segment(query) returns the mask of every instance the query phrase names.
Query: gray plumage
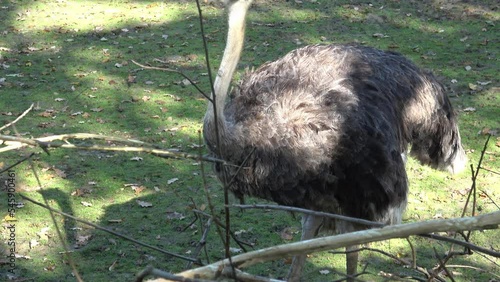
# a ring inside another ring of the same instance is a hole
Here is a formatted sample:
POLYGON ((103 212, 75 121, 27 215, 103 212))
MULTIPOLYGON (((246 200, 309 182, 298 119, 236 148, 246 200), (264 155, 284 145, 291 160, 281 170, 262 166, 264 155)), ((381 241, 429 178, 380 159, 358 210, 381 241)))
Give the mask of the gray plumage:
MULTIPOLYGON (((438 169, 457 172, 464 166, 466 159, 461 143, 456 116, 443 88, 432 74, 423 71, 401 55, 360 45, 310 45, 293 51, 276 61, 267 63, 247 74, 233 92, 225 105, 218 105, 219 117, 215 119, 210 102, 204 124, 204 136, 209 150, 217 157, 234 164, 241 164, 248 157, 243 169, 230 166, 216 166, 216 173, 220 176, 223 170, 234 180, 229 189, 239 198, 250 196, 273 201, 279 204, 335 213, 392 224, 400 222, 407 200, 408 184, 403 157, 411 144, 410 154, 422 163, 438 169), (214 128, 217 119, 219 127, 221 148, 218 148, 214 128)), ((315 235, 323 219, 306 216, 303 222, 303 240, 315 235)), ((364 227, 342 222, 331 222, 338 232, 358 230, 364 227)), ((291 279, 297 279, 305 257, 292 266, 291 279)), ((226 100, 226 89, 216 89, 217 93, 224 96, 217 99, 219 103, 226 100)), ((220 71, 234 72, 221 67, 220 71)), ((230 29, 231 33, 231 9, 230 5, 230 29)), ((229 34, 228 47, 232 41, 229 34)), ((249 1, 242 1, 249 6, 249 1)))

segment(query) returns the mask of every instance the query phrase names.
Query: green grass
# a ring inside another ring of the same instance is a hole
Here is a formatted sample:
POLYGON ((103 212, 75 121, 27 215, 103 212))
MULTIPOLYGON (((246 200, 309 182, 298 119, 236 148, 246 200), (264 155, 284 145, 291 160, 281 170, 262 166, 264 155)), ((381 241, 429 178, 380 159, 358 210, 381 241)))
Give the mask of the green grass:
MULTIPOLYGON (((0 6, 0 78, 5 79, 0 85, 0 125, 8 123, 34 103, 37 107, 16 124, 16 130, 25 137, 84 132, 136 139, 196 154, 206 101, 193 87, 179 85, 181 76, 157 71, 141 71, 130 60, 156 65, 155 58, 173 61, 166 66, 182 70, 207 92, 209 88, 194 1, 24 1, 4 0, 0 6), (129 75, 136 76, 135 83, 127 84, 129 75), (175 54, 181 60, 171 60, 175 54)), ((245 48, 236 77, 240 77, 246 67, 255 67, 306 44, 355 42, 402 53, 424 68, 432 70, 450 90, 450 96, 459 115, 463 142, 471 164, 477 164, 486 137, 477 132, 500 128, 500 99, 498 81, 498 6, 495 1, 456 1, 452 4, 436 1, 329 1, 305 1, 301 4, 294 1, 258 1, 250 11, 245 48), (470 107, 476 108, 473 112, 462 111, 470 107), (373 37, 378 33, 386 37, 373 37)), ((42 202, 42 193, 53 207, 142 241, 179 254, 190 255, 202 235, 200 220, 185 230, 194 219, 193 207, 207 210, 199 164, 191 160, 162 159, 139 153, 77 151, 58 149, 46 154, 38 148, 1 153, 0 167, 6 167, 30 152, 39 153, 32 159, 43 187, 39 187, 27 162, 15 167, 17 191, 42 202), (128 184, 139 184, 146 189, 136 193, 128 184), (136 199, 153 204, 151 208, 141 208, 136 199), (143 161, 133 161, 138 155, 143 161), (180 180, 167 184, 173 178, 180 180)), ((73 250, 72 255, 85 281, 131 280, 135 274, 150 264, 170 272, 178 272, 185 269, 186 263, 71 220, 55 216, 63 235, 73 250), (85 241, 76 249, 78 239, 85 241)), ((47 210, 26 201, 16 212, 16 253, 26 257, 17 259, 16 274, 17 279, 31 278, 37 281, 71 281, 71 270, 62 254, 63 249, 47 210)), ((408 210, 404 222, 460 216, 470 183, 469 173, 452 176, 423 167, 411 159, 407 168, 411 184, 408 210)), ((286 227, 299 230, 299 220, 284 212, 255 210, 234 210, 232 215, 233 231, 244 231, 239 236, 257 249, 288 242, 280 234, 286 227)), ((222 9, 203 4, 206 30, 213 71, 217 70, 223 50, 226 27, 222 9)), ((498 273, 499 260, 475 255, 455 257, 449 264, 474 266, 487 272, 464 268, 454 268, 456 281, 486 281, 498 273)), ((304 271, 308 282, 340 279, 336 274, 318 274, 323 269, 344 271, 344 256, 325 253, 311 254, 304 271)), ((361 263, 369 263, 364 280, 385 281, 380 272, 419 275, 378 253, 362 252, 361 263)), ((478 214, 498 210, 488 197, 499 203, 500 177, 496 174, 482 170, 478 180, 478 214)), ((431 268, 437 263, 432 247, 442 254, 450 248, 448 244, 412 237, 420 267, 431 268)), ((250 268, 253 273, 273 277, 284 277, 289 266, 287 261, 279 260, 250 268)), ((494 171, 500 171, 500 138, 494 135, 488 146, 483 166, 494 171)), ((371 244, 403 259, 411 256, 409 245, 403 239, 371 244)), ((499 251, 500 231, 474 232, 473 243, 499 251)), ((223 247, 213 225, 207 239, 207 252, 211 262, 223 258, 223 247)), ((222 190, 207 166, 209 187, 218 214, 222 215, 222 190)), ((3 221, 1 252, 7 254, 8 223, 3 221)), ((9 267, 0 258, 0 281, 7 277, 9 267)), ((7 201, 1 200, 2 217, 7 216, 7 201)), ((14 135, 16 131, 11 127, 0 133, 14 135)), ((295 231, 292 239, 297 241, 301 234, 295 231)), ((0 199, 7 199, 3 191, 0 199)))

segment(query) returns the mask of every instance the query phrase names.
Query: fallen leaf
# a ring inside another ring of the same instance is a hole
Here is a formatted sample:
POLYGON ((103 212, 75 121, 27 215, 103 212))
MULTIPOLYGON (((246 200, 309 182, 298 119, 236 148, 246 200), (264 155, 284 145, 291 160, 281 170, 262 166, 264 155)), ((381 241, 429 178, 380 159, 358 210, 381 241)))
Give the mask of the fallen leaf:
POLYGON ((285 240, 292 240, 293 238, 293 232, 291 228, 289 227, 287 227, 283 229, 280 233, 280 237, 285 240))
POLYGON ((493 82, 489 81, 484 81, 486 82, 477 81, 477 84, 483 86, 485 86, 493 82))
POLYGON ((109 266, 108 270, 111 271, 113 271, 117 264, 117 260, 116 260, 110 265, 112 266, 109 266))
POLYGON ((242 251, 242 249, 238 248, 230 247, 230 252, 234 254, 241 253, 242 251))
POLYGON ((142 158, 137 156, 135 157, 130 158, 130 160, 135 161, 141 161, 144 159, 142 158))
POLYGON ((174 211, 175 212, 167 212, 167 219, 171 220, 173 219, 177 219, 181 220, 185 218, 186 217, 182 214, 174 211))
POLYGON ((171 178, 173 179, 169 179, 167 182, 168 186, 169 185, 179 180, 178 178, 171 178))
POLYGON ((144 208, 148 207, 152 207, 154 205, 151 203, 139 200, 136 200, 137 204, 141 207, 145 207, 144 208))
POLYGON ((129 84, 136 83, 136 76, 131 75, 129 74, 127 79, 127 83, 129 84))
POLYGON ((92 205, 92 204, 88 202, 82 201, 81 204, 86 207, 91 207, 92 205))
POLYGON ((464 109, 463 108, 463 112, 475 112, 476 110, 476 108, 472 107, 468 107, 464 109))
POLYGON ((30 249, 32 249, 38 245, 39 245, 39 243, 36 239, 32 239, 31 241, 30 239, 29 245, 30 249))
POLYGON ((319 273, 323 275, 326 275, 330 273, 330 271, 325 269, 323 270, 319 270, 319 273))
POLYGON ((57 98, 53 99, 57 102, 61 102, 66 100, 63 98, 57 98))
POLYGON ((138 195, 139 195, 142 191, 146 189, 144 186, 138 186, 140 187, 134 186, 132 188, 137 196, 138 195))
POLYGON ((92 235, 77 235, 75 239, 76 239, 76 242, 75 247, 77 248, 82 247, 88 244, 90 239, 91 239, 92 235))
POLYGON ((45 227, 43 228, 38 232, 36 233, 39 238, 45 237, 49 237, 48 232, 50 229, 49 227, 45 227))

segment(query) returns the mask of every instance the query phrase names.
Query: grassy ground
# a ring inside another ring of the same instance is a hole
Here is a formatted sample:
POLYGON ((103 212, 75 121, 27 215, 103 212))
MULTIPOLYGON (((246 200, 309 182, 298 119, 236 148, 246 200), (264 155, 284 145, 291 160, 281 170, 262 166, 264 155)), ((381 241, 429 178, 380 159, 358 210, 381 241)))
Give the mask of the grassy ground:
MULTIPOLYGON (((206 92, 209 88, 194 1, 41 1, 3 0, 0 5, 0 126, 11 121, 35 102, 35 109, 15 125, 22 137, 37 137, 58 134, 84 132, 136 139, 196 154, 205 100, 193 87, 186 86, 178 74, 139 70, 130 60, 157 65, 156 58, 167 62, 164 66, 181 70, 191 77, 206 92)), ((402 53, 423 67, 434 71, 448 88, 453 103, 459 114, 463 142, 471 163, 476 165, 486 137, 483 132, 496 133, 500 127, 500 98, 498 85, 499 15, 497 1, 318 1, 257 1, 250 14, 246 44, 239 71, 274 59, 299 46, 316 43, 355 42, 402 53)), ((189 226, 195 218, 192 208, 206 209, 207 203, 203 190, 199 163, 189 160, 160 159, 146 154, 61 150, 52 150, 50 155, 35 148, 1 154, 0 167, 6 167, 30 152, 39 153, 32 159, 44 188, 40 188, 26 162, 15 168, 17 191, 40 201, 46 196, 53 207, 161 248, 187 256, 192 254, 201 236, 201 221, 189 226), (150 203, 152 207, 142 207, 138 200, 150 203)), ((72 249, 77 266, 86 281, 131 280, 135 274, 149 264, 167 271, 178 272, 186 267, 186 263, 71 220, 55 216, 63 235, 72 249)), ((11 277, 36 281, 73 281, 67 260, 61 255, 63 249, 47 210, 27 202, 17 208, 15 237, 18 257, 14 276, 10 274, 6 258, 0 258, 0 280, 11 277)), ((460 216, 471 183, 469 172, 452 177, 409 161, 408 170, 411 183, 409 205, 404 222, 460 216)), ((235 209, 232 215, 233 228, 240 238, 261 248, 299 239, 299 220, 284 212, 254 210, 243 212, 235 209)), ((449 264, 471 266, 451 268, 457 281, 485 281, 499 278, 499 260, 476 254, 454 258, 449 264)), ((213 71, 217 68, 224 47, 225 23, 222 9, 204 3, 203 8, 213 71)), ((305 273, 308 281, 326 281, 340 278, 333 270, 343 271, 343 256, 320 253, 311 255, 305 273), (320 274, 319 270, 329 270, 329 274, 320 274)), ((388 279, 384 274, 419 275, 384 256, 371 252, 362 252, 361 263, 368 264, 366 281, 382 281, 388 279)), ((499 175, 482 169, 478 181, 478 214, 498 210, 500 183, 499 175)), ((433 247, 442 255, 450 245, 419 238, 411 238, 417 249, 418 265, 430 269, 437 264, 433 247)), ((500 171, 500 138, 492 137, 486 151, 484 167, 494 171, 500 171)), ((405 240, 392 240, 371 245, 403 258, 410 258, 410 249, 405 240)), ((284 277, 289 261, 280 260, 251 269, 254 273, 274 277, 284 277)), ((472 242, 499 251, 500 231, 474 232, 472 242)), ((206 252, 211 262, 223 258, 223 247, 213 227, 207 241, 206 252)), ((209 172, 209 192, 222 215, 222 190, 209 172)), ((9 221, 2 222, 0 251, 8 256, 9 221)), ((7 196, 4 190, 0 198, 2 217, 7 215, 7 196)), ((11 127, 0 133, 14 135, 16 131, 11 127)))

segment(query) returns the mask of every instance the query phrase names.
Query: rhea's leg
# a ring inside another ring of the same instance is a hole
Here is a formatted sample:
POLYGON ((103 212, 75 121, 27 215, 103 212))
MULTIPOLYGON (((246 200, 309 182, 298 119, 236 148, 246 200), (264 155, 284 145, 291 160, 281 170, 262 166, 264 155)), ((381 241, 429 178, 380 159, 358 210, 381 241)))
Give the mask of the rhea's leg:
POLYGON ((346 258, 346 267, 348 279, 346 281, 351 282, 355 281, 355 276, 357 272, 357 270, 358 256, 359 252, 351 252, 358 249, 359 249, 359 245, 352 245, 354 246, 350 246, 346 247, 346 253, 347 251, 346 258))
MULTIPOLYGON (((310 215, 304 215, 302 218, 302 231, 301 240, 306 240, 314 238, 317 234, 323 220, 321 217, 310 215)), ((287 276, 289 282, 291 281, 295 282, 300 281, 300 278, 302 271, 304 265, 306 260, 306 254, 302 254, 300 255, 294 256, 291 267, 287 276)))

